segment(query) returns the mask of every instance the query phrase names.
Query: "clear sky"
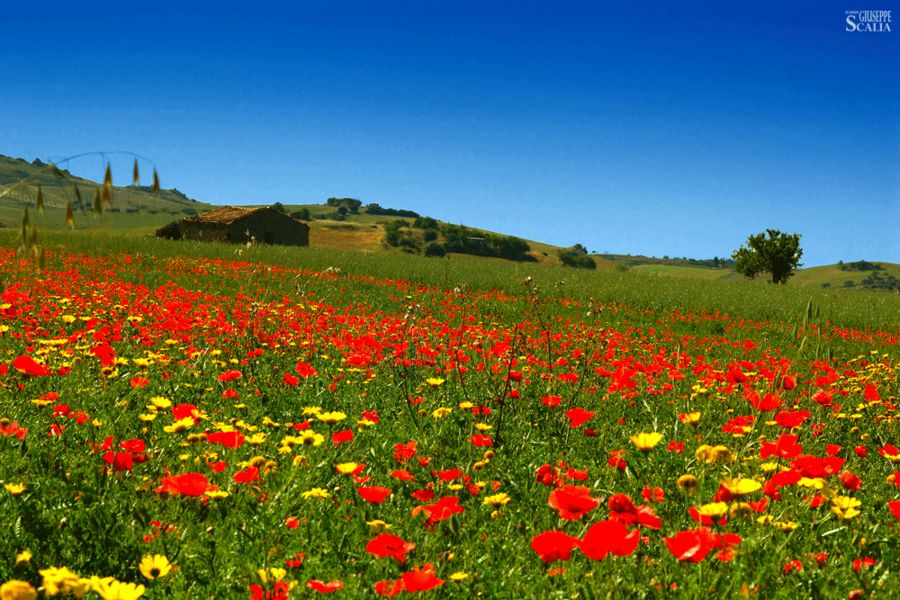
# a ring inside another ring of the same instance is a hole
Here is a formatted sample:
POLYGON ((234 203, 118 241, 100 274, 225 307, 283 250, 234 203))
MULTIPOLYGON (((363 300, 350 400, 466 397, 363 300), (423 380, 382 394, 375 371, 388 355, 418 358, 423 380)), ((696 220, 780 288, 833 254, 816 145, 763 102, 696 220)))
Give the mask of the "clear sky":
MULTIPOLYGON (((583 244, 592 251, 705 258, 728 256, 752 234, 771 227, 802 234, 805 266, 861 259, 900 262, 900 13, 892 13, 891 32, 848 32, 845 11, 898 9, 897 0, 727 1, 554 2, 462 0, 258 2, 112 2, 17 2, 3 7, 0 64, 0 154, 50 160, 96 150, 129 150, 154 160, 164 185, 213 204, 313 203, 341 195, 558 245, 583 244)), ((104 162, 95 156, 69 164, 72 172, 101 179, 104 162)), ((129 184, 131 159, 112 159, 115 184, 129 184)))

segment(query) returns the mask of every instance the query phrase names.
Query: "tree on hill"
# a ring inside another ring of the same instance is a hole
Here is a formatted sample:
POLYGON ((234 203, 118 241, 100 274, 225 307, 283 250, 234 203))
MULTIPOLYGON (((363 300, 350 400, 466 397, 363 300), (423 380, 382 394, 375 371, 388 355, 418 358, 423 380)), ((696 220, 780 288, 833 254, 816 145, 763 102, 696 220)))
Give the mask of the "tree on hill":
POLYGON ((580 244, 575 244, 573 247, 559 250, 558 255, 561 262, 564 266, 579 268, 596 269, 596 264, 593 259, 589 256, 586 248, 580 244))
POLYGON ((741 247, 733 253, 732 257, 735 262, 734 270, 748 277, 755 278, 758 274, 766 272, 771 273, 771 282, 776 283, 785 283, 797 268, 803 252, 799 244, 800 234, 786 234, 774 229, 769 229, 764 233, 749 236, 746 246, 741 247))

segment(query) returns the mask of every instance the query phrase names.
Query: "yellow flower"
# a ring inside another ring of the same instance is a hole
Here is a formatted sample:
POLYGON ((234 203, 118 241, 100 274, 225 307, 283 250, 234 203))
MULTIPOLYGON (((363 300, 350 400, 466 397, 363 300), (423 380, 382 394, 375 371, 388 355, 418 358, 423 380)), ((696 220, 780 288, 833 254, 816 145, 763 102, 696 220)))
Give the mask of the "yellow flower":
POLYGON ((302 493, 303 498, 309 499, 310 498, 326 499, 330 498, 330 493, 326 490, 322 488, 313 488, 313 489, 306 491, 302 493))
POLYGON ((505 506, 511 499, 509 495, 505 493, 499 493, 497 494, 485 497, 483 501, 483 505, 494 507, 505 506))
POLYGON ((321 407, 312 406, 308 407, 305 407, 302 412, 303 415, 308 416, 316 415, 322 411, 321 407))
POLYGON ((328 424, 334 424, 339 422, 347 418, 347 416, 345 413, 338 411, 334 411, 330 412, 322 412, 315 415, 320 420, 328 424))
POLYGON ((682 423, 687 424, 694 425, 698 423, 701 417, 701 413, 696 411, 695 411, 684 414, 679 414, 678 417, 682 423))
POLYGON ((112 578, 92 580, 92 589, 105 600, 135 600, 143 595, 145 590, 145 586, 132 583, 121 582, 112 578))
POLYGON ((721 483, 733 496, 738 497, 750 494, 758 490, 763 486, 756 480, 745 478, 725 478, 721 483))
POLYGON ((454 582, 461 582, 469 577, 468 573, 460 571, 455 572, 449 576, 449 579, 454 582))
POLYGON ((798 480, 797 485, 811 489, 820 490, 824 489, 826 483, 825 479, 821 478, 809 478, 803 477, 798 480))
POLYGON ((365 522, 373 533, 380 533, 392 527, 391 525, 384 521, 379 519, 374 520, 365 522))
POLYGON ((300 433, 299 438, 301 444, 307 446, 311 445, 313 446, 317 446, 321 445, 324 441, 324 436, 316 433, 312 431, 305 431, 300 433))
POLYGON ((699 460, 709 464, 730 462, 734 462, 735 458, 731 453, 728 447, 721 445, 714 446, 706 445, 702 445, 695 451, 695 457, 699 460))
POLYGON ((690 474, 684 474, 677 479, 676 484, 680 491, 691 493, 695 491, 698 485, 698 480, 694 475, 690 474))
POLYGON ((861 501, 851 497, 845 496, 836 496, 832 498, 832 510, 841 520, 848 520, 858 516, 861 512, 856 508, 862 505, 861 501))
POLYGON ((659 442, 663 436, 659 432, 645 433, 642 432, 630 437, 631 442, 633 443, 640 452, 646 453, 652 450, 659 442))
POLYGON ((432 412, 432 417, 435 419, 440 419, 446 417, 452 413, 452 409, 445 407, 439 407, 432 412))
POLYGON ((434 377, 430 377, 425 380, 426 384, 432 387, 438 387, 444 384, 445 380, 442 378, 434 377))
POLYGON ((338 463, 336 466, 336 470, 338 474, 345 475, 352 475, 360 465, 359 463, 351 462, 344 463, 338 463))
POLYGON ((718 518, 724 515, 728 509, 727 503, 723 502, 712 502, 696 508, 697 512, 702 516, 707 516, 713 518, 718 518))
POLYGON ((194 424, 194 419, 191 417, 186 417, 173 423, 172 425, 164 426, 164 431, 168 433, 174 433, 183 431, 193 426, 194 424))
POLYGON ((5 483, 5 488, 12 496, 16 497, 21 495, 26 489, 25 483, 5 483))
POLYGON ((89 587, 87 580, 81 579, 78 575, 64 567, 51 567, 38 571, 42 577, 42 584, 46 596, 64 595, 72 595, 80 598, 86 593, 89 587))
POLYGON ((24 563, 28 563, 31 559, 33 555, 29 550, 24 550, 16 555, 16 564, 24 563))
POLYGON ((774 526, 785 532, 790 532, 796 529, 799 525, 795 522, 789 521, 773 521, 772 524, 774 526))
POLYGON ((230 493, 226 491, 222 490, 210 490, 205 492, 204 491, 204 496, 213 499, 223 499, 229 497, 230 493))
POLYGON ((170 573, 173 567, 166 556, 158 554, 154 555, 149 554, 144 556, 139 566, 139 568, 144 577, 151 580, 165 576, 170 573))
POLYGON ((0 600, 37 600, 37 592, 31 584, 25 581, 17 580, 11 580, 0 586, 0 600))

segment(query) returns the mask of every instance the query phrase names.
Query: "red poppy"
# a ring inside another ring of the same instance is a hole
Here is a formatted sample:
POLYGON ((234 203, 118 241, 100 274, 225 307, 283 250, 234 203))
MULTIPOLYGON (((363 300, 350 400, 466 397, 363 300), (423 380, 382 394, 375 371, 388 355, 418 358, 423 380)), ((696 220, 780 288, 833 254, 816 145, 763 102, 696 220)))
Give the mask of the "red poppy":
POLYGON ((625 526, 621 522, 614 520, 605 520, 593 524, 589 529, 579 544, 580 549, 589 558, 593 560, 603 560, 609 552, 619 557, 631 554, 637 547, 640 537, 639 531, 635 530, 629 533, 625 526))
POLYGON ((116 471, 128 471, 132 469, 133 465, 133 457, 130 452, 108 451, 103 456, 103 460, 108 464, 116 471))
POLYGON ((492 446, 493 442, 492 437, 482 434, 473 434, 469 439, 473 446, 480 447, 488 447, 492 446))
POLYGON ((766 393, 761 397, 754 389, 745 394, 745 396, 755 410, 762 412, 768 412, 779 408, 784 404, 777 395, 770 393, 766 393))
POLYGON ((863 484, 857 475, 850 471, 843 471, 838 477, 839 480, 843 488, 849 490, 859 490, 863 484))
POLYGON ((374 584, 374 590, 378 595, 389 598, 395 597, 396 595, 405 590, 404 582, 402 578, 393 581, 389 580, 385 580, 379 581, 374 584))
POLYGON ((440 498, 439 500, 432 504, 421 507, 425 511, 428 518, 426 524, 431 525, 444 520, 449 519, 452 515, 464 512, 464 508, 459 505, 459 498, 454 496, 440 498))
POLYGON ((415 568, 403 574, 402 579, 405 589, 410 592, 428 591, 442 585, 445 581, 436 577, 434 566, 430 564, 426 564, 420 568, 415 568))
POLYGON ((415 548, 416 544, 404 540, 400 537, 389 533, 382 533, 377 536, 368 542, 366 546, 366 552, 370 553, 378 558, 391 557, 400 562, 405 562, 407 559, 404 555, 415 548))
POLYGON ((52 372, 45 366, 38 363, 31 357, 26 355, 22 355, 14 359, 12 363, 13 367, 23 374, 30 377, 45 376, 49 376, 52 372))
POLYGON ((258 467, 252 466, 248 466, 247 468, 236 473, 233 477, 233 481, 237 483, 242 483, 246 484, 258 481, 260 480, 259 471, 258 467))
POLYGON ((332 580, 328 582, 324 582, 314 579, 309 579, 306 588, 322 593, 331 593, 343 589, 343 583, 338 580, 332 580))
POLYGON ((305 379, 316 375, 317 373, 316 369, 308 363, 300 361, 295 366, 295 372, 301 377, 305 379))
POLYGON ((579 427, 592 418, 595 414, 595 412, 586 410, 580 407, 576 407, 567 411, 565 416, 569 419, 571 428, 575 428, 579 427))
POLYGON ((229 382, 234 381, 243 377, 242 372, 235 370, 229 370, 222 373, 217 377, 220 382, 229 382))
POLYGON ((399 443, 394 445, 394 458, 403 465, 417 454, 417 442, 413 441, 405 443, 399 443))
POLYGON ((537 535, 532 539, 530 545, 532 549, 544 563, 549 563, 561 560, 565 561, 570 559, 572 550, 580 544, 578 538, 573 537, 561 531, 549 531, 537 535))
POLYGON ((889 509, 893 515, 896 519, 900 520, 900 501, 888 501, 887 504, 889 509))
POLYGON ((558 396, 554 395, 548 395, 541 398, 540 401, 546 406, 552 408, 558 406, 562 400, 562 398, 558 396))
POLYGON ((799 410, 797 411, 784 411, 780 412, 774 416, 774 420, 781 426, 789 429, 800 425, 810 417, 810 410, 799 410))
POLYGON ((207 490, 211 489, 209 482, 203 474, 197 473, 187 473, 179 475, 167 475, 162 479, 160 487, 154 490, 159 493, 166 493, 174 495, 182 495, 195 497, 203 495, 207 490))
POLYGON ((388 498, 392 494, 392 490, 388 488, 377 486, 370 486, 366 487, 358 487, 357 491, 362 498, 367 502, 377 504, 379 504, 388 498))
POLYGON ((705 527, 700 527, 693 530, 680 531, 670 538, 663 538, 669 551, 680 561, 687 562, 701 562, 709 553, 714 547, 716 541, 716 537, 710 530, 705 527))
POLYGON ((351 428, 346 430, 339 431, 332 434, 332 441, 335 446, 344 443, 352 441, 355 437, 351 428))
POLYGON ((234 449, 239 448, 244 442, 246 438, 240 431, 233 431, 229 432, 214 432, 205 434, 207 442, 214 444, 219 444, 227 448, 234 449))
POLYGON ((590 497, 590 488, 583 486, 578 486, 567 484, 552 491, 548 498, 548 502, 549 506, 559 511, 560 518, 567 520, 573 520, 578 519, 595 508, 599 504, 599 500, 594 498, 590 497))

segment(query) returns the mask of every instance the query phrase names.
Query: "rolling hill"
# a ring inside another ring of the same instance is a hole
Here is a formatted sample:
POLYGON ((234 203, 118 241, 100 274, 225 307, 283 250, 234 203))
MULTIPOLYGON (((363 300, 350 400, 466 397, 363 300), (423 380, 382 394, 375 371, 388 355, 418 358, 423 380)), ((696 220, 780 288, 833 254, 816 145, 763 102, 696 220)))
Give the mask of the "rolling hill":
MULTIPOLYGON (((50 229, 60 229, 65 227, 65 213, 68 202, 72 201, 75 212, 76 228, 89 228, 97 225, 102 219, 93 215, 92 208, 95 193, 102 188, 102 184, 73 175, 68 171, 37 159, 32 162, 17 158, 0 155, 0 221, 9 226, 21 223, 24 208, 36 209, 39 185, 43 198, 45 213, 40 224, 50 229)), ((106 211, 104 226, 114 223, 119 228, 153 229, 174 219, 210 209, 212 205, 191 199, 176 189, 162 189, 155 192, 148 186, 113 186, 111 205, 106 211), (116 217, 121 213, 129 215, 128 219, 116 217)))
MULTIPOLYGON (((66 206, 70 199, 75 207, 75 224, 77 229, 103 228, 128 230, 138 234, 150 234, 159 227, 180 218, 215 208, 216 205, 191 199, 176 189, 153 191, 148 186, 113 186, 111 208, 99 216, 92 212, 93 195, 102 188, 102 184, 76 176, 51 164, 0 155, 0 226, 19 226, 25 208, 36 209, 38 185, 42 189, 45 211, 39 215, 33 212, 31 218, 40 228, 64 229, 66 206)), ((416 213, 406 210, 384 209, 377 205, 359 206, 356 211, 340 210, 340 199, 331 199, 325 203, 294 204, 284 205, 285 211, 309 223, 311 244, 319 248, 341 250, 351 249, 373 253, 423 252, 430 241, 446 244, 443 234, 428 241, 425 229, 413 227, 416 213), (386 225, 399 219, 407 224, 398 231, 407 242, 393 246, 386 243, 386 225), (373 206, 379 214, 369 213, 373 206)), ((741 276, 728 267, 726 259, 703 260, 659 258, 633 255, 594 254, 589 256, 599 269, 616 269, 650 277, 676 277, 709 281, 740 280, 741 276)), ((841 290, 884 289, 896 290, 900 272, 900 264, 859 262, 800 269, 789 281, 788 286, 811 286, 841 290)), ((519 259, 545 266, 560 266, 559 247, 533 240, 526 240, 529 249, 519 259)), ((479 228, 466 228, 467 233, 474 238, 508 237, 479 228)), ((467 260, 496 261, 505 259, 450 252, 451 256, 467 260)), ((438 228, 447 224, 434 220, 438 228)))

